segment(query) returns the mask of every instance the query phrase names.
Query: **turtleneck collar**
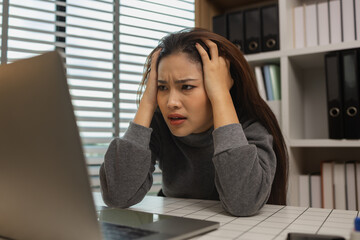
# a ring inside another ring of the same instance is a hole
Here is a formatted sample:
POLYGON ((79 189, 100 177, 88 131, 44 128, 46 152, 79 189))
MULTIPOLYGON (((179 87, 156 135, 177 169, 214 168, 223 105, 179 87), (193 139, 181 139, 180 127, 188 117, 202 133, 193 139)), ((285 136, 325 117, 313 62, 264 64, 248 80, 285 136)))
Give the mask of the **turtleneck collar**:
POLYGON ((178 137, 174 136, 174 138, 187 145, 194 147, 204 147, 209 145, 213 143, 212 133, 214 129, 212 126, 211 128, 204 132, 200 133, 193 133, 189 135, 182 137, 178 137))

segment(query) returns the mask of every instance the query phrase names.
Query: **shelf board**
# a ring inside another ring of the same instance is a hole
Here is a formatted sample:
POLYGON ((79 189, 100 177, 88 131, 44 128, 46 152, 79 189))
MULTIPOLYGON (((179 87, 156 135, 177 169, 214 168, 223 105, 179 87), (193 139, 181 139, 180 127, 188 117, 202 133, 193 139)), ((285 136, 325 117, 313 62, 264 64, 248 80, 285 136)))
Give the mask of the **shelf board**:
POLYGON ((360 48, 360 41, 354 41, 352 42, 344 42, 336 44, 310 47, 299 49, 292 49, 284 51, 284 55, 287 55, 292 62, 297 64, 299 67, 307 69, 308 68, 324 68, 324 55, 329 52, 336 51, 347 50, 345 49, 360 48))
POLYGON ((347 49, 355 48, 359 48, 360 46, 360 41, 353 41, 351 42, 344 42, 336 44, 325 45, 319 46, 310 47, 298 49, 291 49, 287 51, 287 55, 290 57, 295 57, 299 56, 316 54, 320 53, 324 53, 334 51, 339 51, 347 49))
POLYGON ((355 41, 351 42, 344 42, 337 44, 328 45, 311 47, 299 49, 282 50, 267 52, 263 52, 252 54, 245 55, 246 60, 251 64, 254 65, 260 64, 266 62, 272 62, 279 63, 282 56, 286 56, 294 62, 296 62, 300 67, 306 68, 323 67, 324 54, 328 52, 334 51, 338 51, 355 48, 360 48, 360 41, 355 41))
POLYGON ((271 62, 278 63, 280 62, 280 58, 282 54, 282 52, 278 50, 278 51, 263 52, 259 53, 253 54, 244 55, 246 60, 251 64, 257 65, 266 62, 271 62))
POLYGON ((360 140, 344 140, 346 139, 341 140, 323 139, 294 139, 290 140, 290 147, 297 147, 301 148, 305 147, 307 148, 326 147, 360 147, 360 140))

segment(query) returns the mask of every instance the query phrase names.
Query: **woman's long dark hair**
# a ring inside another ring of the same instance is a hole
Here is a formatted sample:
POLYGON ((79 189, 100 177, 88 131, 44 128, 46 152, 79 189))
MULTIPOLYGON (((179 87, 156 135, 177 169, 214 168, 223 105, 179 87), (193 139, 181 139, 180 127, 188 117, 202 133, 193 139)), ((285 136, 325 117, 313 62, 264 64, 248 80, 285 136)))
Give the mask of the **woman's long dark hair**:
POLYGON ((218 47, 219 54, 230 61, 230 71, 234 84, 230 91, 239 120, 244 113, 261 123, 273 137, 273 147, 277 160, 277 164, 275 176, 272 186, 271 193, 267 203, 285 205, 286 203, 286 198, 288 175, 288 155, 286 145, 282 133, 275 116, 266 103, 259 94, 255 77, 253 72, 240 50, 233 44, 225 38, 221 36, 206 30, 198 28, 193 28, 170 34, 162 39, 159 44, 149 55, 145 64, 144 75, 139 90, 138 101, 140 98, 142 90, 146 83, 150 70, 151 59, 153 54, 157 49, 162 48, 158 58, 157 63, 164 57, 172 54, 182 52, 188 54, 190 60, 197 62, 202 63, 200 55, 195 47, 195 43, 201 44, 207 51, 210 56, 208 47, 204 44, 203 40, 208 39, 216 43, 218 47))

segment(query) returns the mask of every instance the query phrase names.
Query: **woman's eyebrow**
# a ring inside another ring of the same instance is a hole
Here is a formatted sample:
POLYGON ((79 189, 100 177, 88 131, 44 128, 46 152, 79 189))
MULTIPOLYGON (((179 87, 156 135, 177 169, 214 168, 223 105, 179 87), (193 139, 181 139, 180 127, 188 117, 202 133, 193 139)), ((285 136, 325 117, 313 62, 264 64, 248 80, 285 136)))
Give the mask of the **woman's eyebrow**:
POLYGON ((158 80, 156 81, 160 84, 166 84, 168 82, 164 80, 158 80))
POLYGON ((182 83, 186 83, 192 81, 196 81, 200 79, 181 79, 179 80, 175 80, 175 83, 182 84, 182 83))
MULTIPOLYGON (((186 83, 192 81, 197 81, 200 79, 194 79, 191 78, 187 79, 183 79, 175 80, 175 83, 180 84, 186 83)), ((168 82, 164 80, 159 80, 161 79, 157 80, 159 84, 165 84, 168 82)))

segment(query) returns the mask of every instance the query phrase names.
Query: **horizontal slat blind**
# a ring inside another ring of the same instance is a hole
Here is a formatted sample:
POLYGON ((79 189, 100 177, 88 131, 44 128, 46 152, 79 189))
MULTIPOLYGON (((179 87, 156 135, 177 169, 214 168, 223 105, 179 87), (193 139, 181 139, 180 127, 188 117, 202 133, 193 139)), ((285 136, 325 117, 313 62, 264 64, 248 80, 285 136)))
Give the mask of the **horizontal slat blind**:
POLYGON ((109 143, 114 136, 115 131, 114 118, 114 97, 113 90, 114 68, 114 37, 113 33, 114 27, 113 21, 115 17, 113 1, 66 0, 66 60, 68 79, 71 93, 73 97, 73 103, 78 121, 79 130, 82 138, 87 159, 89 173, 91 177, 91 183, 93 187, 99 187, 99 166, 103 162, 103 158, 109 143))
POLYGON ((56 26, 56 6, 54 2, 48 1, 38 1, 30 0, 26 1, 16 0, 8 0, 9 6, 8 30, 7 53, 7 58, 8 62, 12 62, 18 59, 30 57, 37 55, 43 52, 53 50, 56 44, 55 40, 56 26))
POLYGON ((4 60, 2 60, 2 55, 3 57, 2 53, 3 49, 5 49, 8 47, 3 45, 3 38, 7 38, 7 36, 4 36, 3 29, 3 18, 9 19, 6 17, 8 16, 4 16, 3 8, 3 4, 4 5, 2 0, 0 0, 0 63, 4 62, 5 60, 6 62, 6 59, 4 55, 4 60))
MULTIPOLYGON (((194 0, 123 0, 119 1, 105 0, 0 0, 0 47, 0 51, 2 62, 12 62, 18 59, 31 57, 56 48, 63 52, 67 71, 68 82, 87 161, 93 187, 99 187, 98 172, 108 145, 112 138, 123 135, 136 112, 136 94, 141 78, 146 57, 157 44, 160 39, 171 32, 194 26, 194 0), (4 10, 8 10, 8 16, 4 10)), ((158 186, 154 186, 153 192, 158 190, 161 183, 161 174, 158 167, 153 177, 158 186)))

